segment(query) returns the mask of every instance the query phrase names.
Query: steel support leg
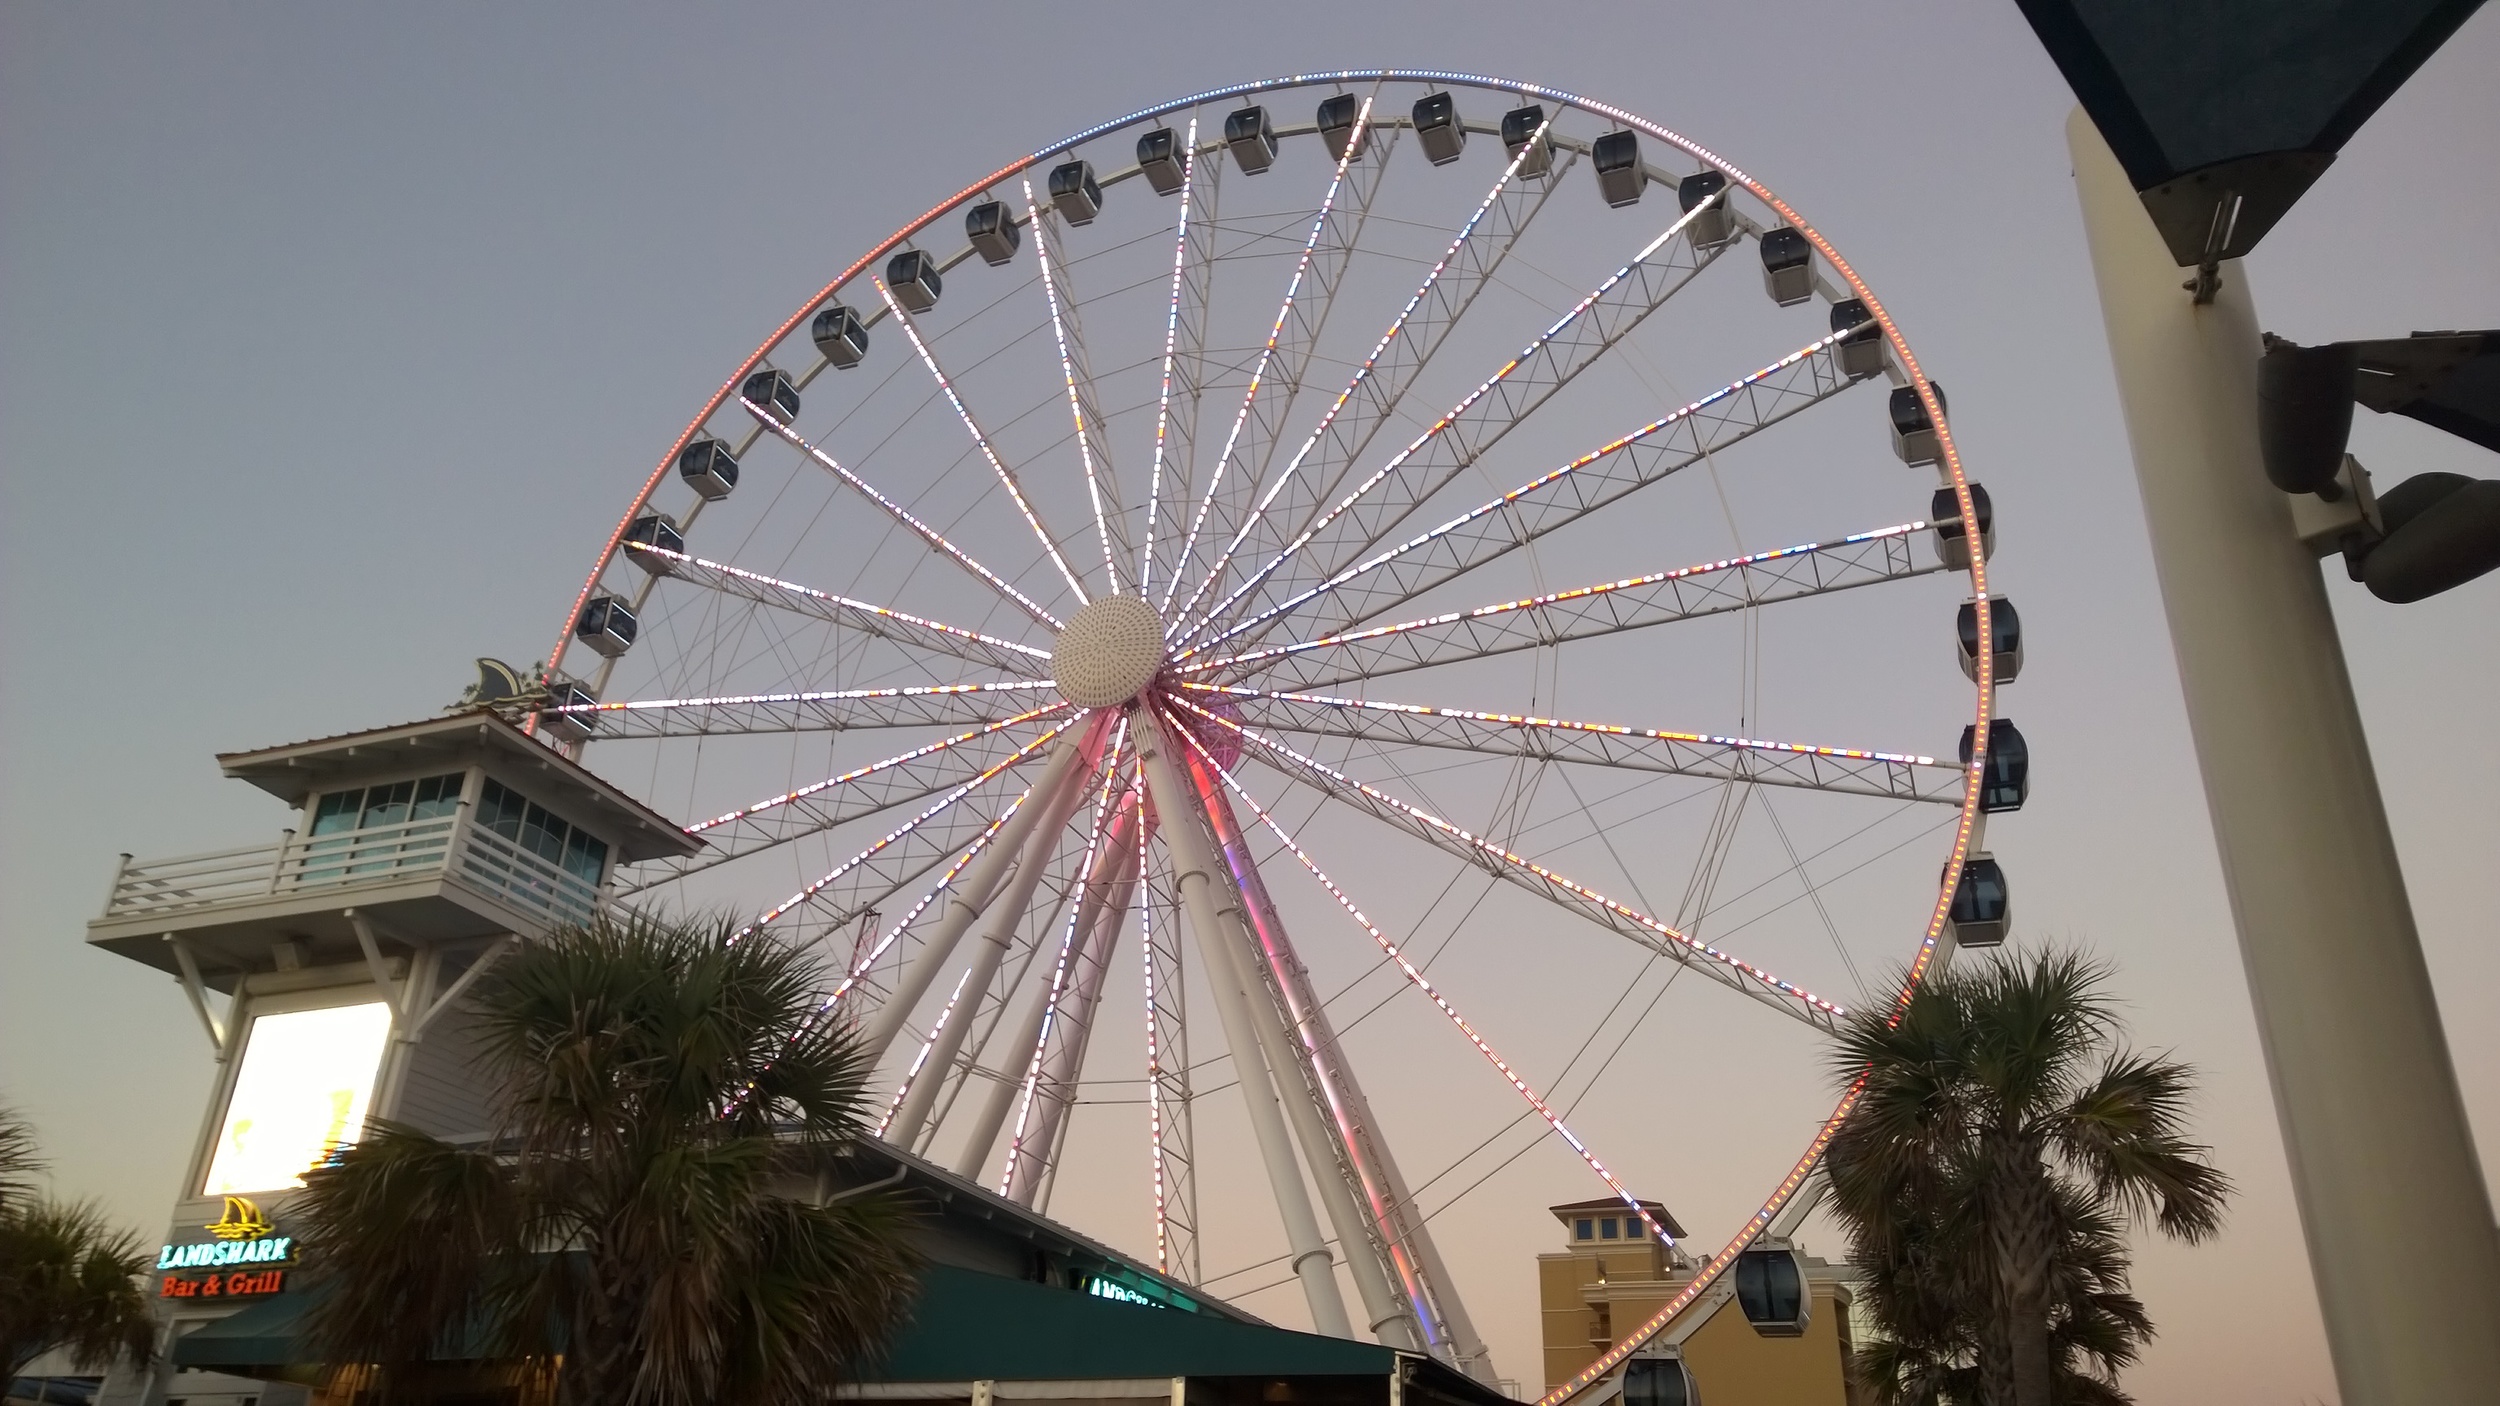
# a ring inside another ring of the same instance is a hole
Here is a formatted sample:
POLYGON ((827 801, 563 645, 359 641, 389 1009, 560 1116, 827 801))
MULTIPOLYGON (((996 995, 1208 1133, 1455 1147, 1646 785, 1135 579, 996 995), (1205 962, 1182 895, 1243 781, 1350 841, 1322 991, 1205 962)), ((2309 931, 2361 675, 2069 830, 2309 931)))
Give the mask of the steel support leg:
POLYGON ((1223 1028, 1287 1235, 1295 1274, 1301 1280, 1317 1332, 1351 1339, 1351 1324, 1301 1175, 1247 1003, 1224 958, 1239 912, 1220 876, 1195 798, 1180 780, 1165 750, 1187 745, 1167 737, 1162 721, 1140 712, 1134 730, 1164 840, 1172 855, 1181 897, 1209 975, 1223 1028))
POLYGON ((1079 963, 1055 1021, 1051 1047, 1041 1052, 1043 1062, 1028 1120, 1010 1147, 1016 1162, 1004 1193, 1019 1204, 1030 1206, 1044 1174, 1055 1164, 1061 1129, 1080 1079, 1095 1022, 1103 983, 1137 882, 1139 861, 1134 830, 1121 832, 1123 856, 1089 932, 1084 934, 1079 963))
POLYGON ((2500 1402, 2500 1243, 2318 563, 2294 537, 2288 499, 2264 478, 2257 440, 2258 327, 2244 267, 2225 262, 2218 296, 2199 307, 2103 139, 2079 110, 2067 126, 2087 232, 2185 701, 2344 1406, 2500 1402))

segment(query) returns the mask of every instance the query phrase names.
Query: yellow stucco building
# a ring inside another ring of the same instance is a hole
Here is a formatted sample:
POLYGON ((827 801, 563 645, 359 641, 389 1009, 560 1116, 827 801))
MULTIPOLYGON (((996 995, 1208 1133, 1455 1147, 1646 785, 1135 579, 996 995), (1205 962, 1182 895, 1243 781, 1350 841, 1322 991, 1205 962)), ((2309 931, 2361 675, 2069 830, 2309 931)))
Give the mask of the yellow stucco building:
MULTIPOLYGON (((1856 1346, 1850 1326, 1850 1268, 1799 1254, 1794 1262, 1802 1272, 1802 1315, 1765 1314, 1770 1330, 1758 1331, 1735 1296, 1709 1295, 1687 1313, 1706 1315, 1681 1341, 1681 1356, 1699 1397, 1715 1406, 1860 1406, 1847 1371, 1847 1356, 1856 1346)), ((1614 1342, 1649 1318, 1694 1275, 1695 1263, 1680 1251, 1659 1243, 1620 1200, 1598 1200, 1550 1207, 1565 1234, 1565 1249, 1538 1256, 1544 1378, 1548 1390, 1578 1373, 1614 1342)), ((1642 1202, 1652 1218, 1680 1240, 1685 1233, 1660 1204, 1642 1202)))

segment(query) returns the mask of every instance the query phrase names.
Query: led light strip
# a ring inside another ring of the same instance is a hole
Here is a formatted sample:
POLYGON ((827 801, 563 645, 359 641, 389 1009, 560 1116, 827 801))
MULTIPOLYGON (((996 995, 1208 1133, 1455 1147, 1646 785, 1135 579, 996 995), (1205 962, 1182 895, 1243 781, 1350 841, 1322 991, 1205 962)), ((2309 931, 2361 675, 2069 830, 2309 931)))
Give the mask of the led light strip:
MULTIPOLYGON (((1242 402, 1188 532, 1160 608, 1168 614, 1176 590, 1251 411, 1318 244, 1326 230, 1347 171, 1367 134, 1372 98, 1365 97, 1346 145, 1310 230, 1267 339, 1255 364, 1242 402)), ((1174 631, 1167 627, 1167 639, 1174 631)))
POLYGON ((575 715, 695 708, 854 701, 888 698, 936 697, 991 692, 1024 692, 1056 689, 1056 684, 1048 680, 1010 680, 990 683, 909 686, 875 689, 792 692, 668 699, 603 702, 547 708, 541 711, 550 716, 575 715))
POLYGON ((934 1046, 954 1014, 972 973, 971 967, 967 966, 934 1024, 920 1046, 904 1078, 900 1081, 886 1110, 875 1130, 875 1136, 882 1140, 916 1080, 933 1052, 934 1046))
POLYGON ((1195 692, 1232 697, 1269 700, 1342 709, 1440 717, 1512 727, 1582 732, 1748 750, 1925 766, 1939 765, 1935 757, 1642 728, 1591 722, 1554 719, 1411 704, 1188 682, 1179 685, 1195 692))
POLYGON ((1054 713, 1070 705, 1063 703, 1037 709, 919 747, 903 753, 685 827, 687 834, 697 834, 815 795, 979 738, 1054 713))
POLYGON ((1584 886, 1439 817, 1382 792, 1257 731, 1175 695, 1166 695, 1172 702, 1306 768, 1355 789, 1371 799, 1641 927, 1832 1018, 1844 1018, 1849 1011, 1801 987, 1584 886))
POLYGON ((1170 407, 1187 262, 1197 147, 1198 121, 1193 114, 1188 130, 1183 166, 1171 292, 1156 425, 1155 447, 1143 545, 1140 552, 1139 595, 1146 596, 1151 586, 1154 538, 1157 526, 1163 471, 1167 454, 1170 407))
MULTIPOLYGON (((1185 618, 1221 576, 1233 557, 1269 507, 1299 471, 1307 456, 1315 449, 1412 316, 1438 284, 1440 278, 1514 179, 1520 166, 1550 127, 1554 117, 1549 116, 1505 167, 1503 173, 1387 329, 1345 387, 1234 536, 1181 612, 1185 618)), ((1243 590, 1252 588, 1281 562, 1281 555, 1244 583, 1243 590)), ((1210 612, 1211 617, 1240 596, 1238 591, 1210 612)), ((1288 555, 1310 535, 1306 532, 1284 550, 1288 555)), ((1184 634, 1184 638, 1204 627, 1205 621, 1184 634)))
MULTIPOLYGON (((1119 594, 1121 583, 1093 451, 1093 433, 1079 389, 1070 338, 1066 330, 1046 233, 1029 177, 1021 181, 1028 214, 1028 226, 1032 232, 1040 278, 1045 291, 1089 496, 1101 542, 1110 594, 1119 594)), ((1103 472, 1107 475, 1110 467, 1106 462, 1103 472)))
POLYGON ((865 974, 936 899, 947 892, 954 881, 1000 831, 1031 796, 1029 788, 1013 802, 962 852, 930 890, 922 896, 892 929, 882 934, 874 948, 857 959, 844 981, 821 1003, 820 1013, 830 1009, 863 980, 865 974))
POLYGON ((1659 1244, 1673 1246, 1677 1241, 1529 1085, 1382 932, 1229 772, 1218 766, 1208 749, 1188 728, 1176 726, 1176 730, 1284 846, 1373 940, 1414 987, 1423 992, 1548 1124, 1651 1231, 1659 1244))
POLYGON ((895 298, 882 278, 874 278, 870 281, 975 442, 979 450, 1080 603, 1090 603, 1090 598, 1023 493, 1014 473, 1003 463, 918 331, 915 322, 895 298))
POLYGON ((1365 642, 1412 631, 1543 607, 1844 548, 1884 538, 1909 536, 1934 525, 1922 520, 1859 533, 1831 541, 1787 547, 1542 595, 1429 616, 1403 622, 1186 663, 1177 672, 1192 673, 1248 664, 1323 648, 1365 642))
POLYGON ((639 542, 628 542, 624 545, 631 551, 671 562, 692 566, 840 607, 1023 655, 1047 662, 1052 658, 1050 651, 851 598, 829 593, 734 566, 639 542))
POLYGON ((892 517, 996 589, 1055 632, 1062 628, 1062 621, 873 486, 793 430, 766 415, 756 403, 741 397, 740 402, 757 420, 877 504, 892 517))
MULTIPOLYGON (((1666 247, 1699 215, 1713 208, 1714 200, 1689 210, 1494 373, 1319 518, 1208 613, 1200 628, 1212 623, 1344 513, 1460 419, 1472 407, 1575 324, 1606 295, 1666 247)), ((1514 168, 1534 143, 1514 158, 1514 168)))
MULTIPOLYGON (((1148 865, 1149 845, 1142 800, 1137 840, 1139 870, 1136 891, 1145 977, 1144 981, 1147 1083, 1154 1196, 1154 1214, 1158 1267, 1164 1273, 1173 1274, 1168 1215, 1168 1188, 1161 1095, 1161 1035, 1156 1015, 1155 958, 1152 923, 1153 891, 1148 865)), ((1135 783, 1142 798, 1146 789, 1142 754, 1135 769, 1135 783)))
POLYGON ((1481 518, 1548 487, 1592 463, 1607 458, 1829 348, 1858 330, 1853 327, 1818 339, 1696 401, 1523 484, 1423 534, 1345 570, 1263 612, 1242 621, 1175 657, 1183 657, 1199 648, 1209 648, 1275 618, 1481 518))

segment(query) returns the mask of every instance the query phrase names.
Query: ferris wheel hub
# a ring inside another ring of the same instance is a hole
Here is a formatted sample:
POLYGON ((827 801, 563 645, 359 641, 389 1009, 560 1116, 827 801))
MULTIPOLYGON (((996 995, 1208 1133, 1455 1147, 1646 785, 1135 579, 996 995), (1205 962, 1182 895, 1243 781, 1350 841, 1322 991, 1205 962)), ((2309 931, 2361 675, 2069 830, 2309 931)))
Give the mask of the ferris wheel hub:
POLYGON ((1154 681, 1164 659, 1164 626, 1152 605, 1136 595, 1112 595, 1095 600, 1077 612, 1059 634, 1053 650, 1055 677, 1063 698, 1083 708, 1114 707, 1133 699, 1154 681))

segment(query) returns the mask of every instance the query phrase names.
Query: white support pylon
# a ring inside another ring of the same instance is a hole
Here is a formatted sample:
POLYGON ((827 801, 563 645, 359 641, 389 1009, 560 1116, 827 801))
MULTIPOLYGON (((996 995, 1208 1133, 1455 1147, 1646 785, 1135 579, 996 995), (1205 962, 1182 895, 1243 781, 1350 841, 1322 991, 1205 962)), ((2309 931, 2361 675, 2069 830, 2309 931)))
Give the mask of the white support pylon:
POLYGON ((1173 859, 1178 889, 1209 975, 1222 1026, 1286 1232, 1294 1271, 1303 1287, 1316 1332, 1351 1339, 1353 1330, 1334 1274, 1332 1257, 1319 1228, 1246 1000, 1223 957, 1239 909, 1232 907, 1193 795, 1179 779, 1165 750, 1178 744, 1167 738, 1162 720, 1140 710, 1133 728, 1162 835, 1173 859))
POLYGON ((2500 1397, 2500 1242, 2319 565, 2294 534, 2289 499, 2265 478, 2258 442, 2259 330, 2244 267, 2225 261, 2214 300, 2198 305, 2104 139, 2079 109, 2068 118, 2069 146, 2169 628, 2343 1406, 2438 1406, 2500 1397))

